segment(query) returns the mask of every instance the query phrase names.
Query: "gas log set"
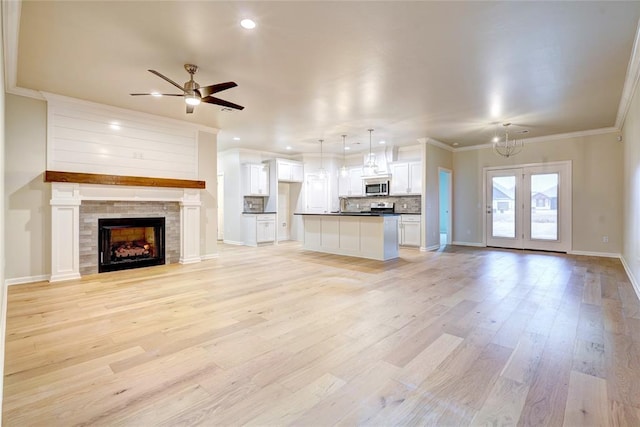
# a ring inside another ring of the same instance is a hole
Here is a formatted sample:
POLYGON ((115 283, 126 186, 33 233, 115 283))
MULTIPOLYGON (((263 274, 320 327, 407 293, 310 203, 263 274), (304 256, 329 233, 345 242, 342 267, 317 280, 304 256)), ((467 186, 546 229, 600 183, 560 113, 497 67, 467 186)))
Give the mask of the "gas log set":
POLYGON ((140 241, 126 242, 117 242, 112 245, 112 254, 116 259, 133 258, 153 256, 153 249, 149 243, 144 240, 140 241))

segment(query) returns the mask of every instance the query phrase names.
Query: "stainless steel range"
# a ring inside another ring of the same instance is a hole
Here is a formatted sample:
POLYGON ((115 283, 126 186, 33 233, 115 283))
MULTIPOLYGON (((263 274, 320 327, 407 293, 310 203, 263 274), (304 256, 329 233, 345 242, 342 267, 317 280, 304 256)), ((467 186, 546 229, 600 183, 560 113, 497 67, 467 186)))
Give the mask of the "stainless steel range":
POLYGON ((370 203, 370 212, 373 213, 394 213, 395 209, 395 203, 391 202, 374 202, 370 203))

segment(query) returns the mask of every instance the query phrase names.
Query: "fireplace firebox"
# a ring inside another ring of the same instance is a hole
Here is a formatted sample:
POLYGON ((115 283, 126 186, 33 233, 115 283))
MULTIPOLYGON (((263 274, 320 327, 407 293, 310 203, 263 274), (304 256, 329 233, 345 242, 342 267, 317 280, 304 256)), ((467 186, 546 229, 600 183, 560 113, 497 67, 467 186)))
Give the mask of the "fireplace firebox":
POLYGON ((99 235, 98 272, 106 272, 165 264, 165 218, 152 217, 154 218, 132 218, 98 219, 99 235))

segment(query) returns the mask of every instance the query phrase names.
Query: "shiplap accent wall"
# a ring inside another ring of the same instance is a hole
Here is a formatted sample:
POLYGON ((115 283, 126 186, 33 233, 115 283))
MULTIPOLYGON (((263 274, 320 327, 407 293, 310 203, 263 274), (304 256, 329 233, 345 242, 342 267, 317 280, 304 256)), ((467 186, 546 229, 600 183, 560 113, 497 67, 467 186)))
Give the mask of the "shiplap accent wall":
POLYGON ((45 94, 48 104, 47 169, 58 171, 184 179, 198 179, 198 154, 197 125, 98 104, 89 103, 55 95, 45 94))

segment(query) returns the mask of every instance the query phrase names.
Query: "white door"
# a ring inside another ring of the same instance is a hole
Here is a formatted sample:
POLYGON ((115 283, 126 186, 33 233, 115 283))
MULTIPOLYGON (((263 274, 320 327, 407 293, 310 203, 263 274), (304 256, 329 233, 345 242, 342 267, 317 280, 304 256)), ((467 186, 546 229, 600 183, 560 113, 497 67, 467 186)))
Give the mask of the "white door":
POLYGON ((290 240, 290 226, 289 222, 290 214, 290 205, 289 201, 290 197, 290 185, 285 183, 278 183, 278 199, 277 222, 277 241, 290 240))
POLYGON ((321 178, 316 175, 307 175, 305 182, 306 182, 306 212, 311 213, 326 213, 328 210, 328 184, 326 178, 321 178))
POLYGON ((571 169, 569 161, 549 164, 527 165, 519 168, 486 170, 486 246, 557 251, 566 252, 571 249, 571 169))

